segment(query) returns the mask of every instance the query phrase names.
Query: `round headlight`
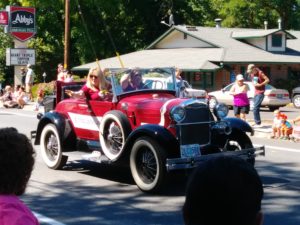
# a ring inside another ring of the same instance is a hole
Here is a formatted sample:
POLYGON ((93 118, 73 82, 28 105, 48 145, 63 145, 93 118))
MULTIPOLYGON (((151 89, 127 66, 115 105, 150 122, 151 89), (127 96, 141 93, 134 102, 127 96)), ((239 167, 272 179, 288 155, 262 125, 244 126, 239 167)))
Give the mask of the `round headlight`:
POLYGON ((229 110, 227 105, 222 103, 216 105, 214 110, 217 117, 221 119, 225 118, 228 114, 229 110))
POLYGON ((177 106, 175 107, 171 110, 170 115, 173 120, 177 122, 179 122, 183 120, 184 120, 186 113, 185 109, 184 108, 180 106, 177 106))

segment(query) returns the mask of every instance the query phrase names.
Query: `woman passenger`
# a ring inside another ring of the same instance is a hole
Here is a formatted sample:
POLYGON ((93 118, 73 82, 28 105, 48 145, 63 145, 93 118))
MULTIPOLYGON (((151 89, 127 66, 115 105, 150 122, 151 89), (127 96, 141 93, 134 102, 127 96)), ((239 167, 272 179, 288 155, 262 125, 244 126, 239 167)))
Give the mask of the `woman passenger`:
POLYGON ((103 74, 103 73, 99 67, 94 67, 89 70, 86 83, 79 91, 66 90, 65 93, 69 95, 70 97, 81 98, 85 97, 89 100, 108 100, 111 96, 110 92, 109 92, 111 88, 111 84, 106 80, 103 74))

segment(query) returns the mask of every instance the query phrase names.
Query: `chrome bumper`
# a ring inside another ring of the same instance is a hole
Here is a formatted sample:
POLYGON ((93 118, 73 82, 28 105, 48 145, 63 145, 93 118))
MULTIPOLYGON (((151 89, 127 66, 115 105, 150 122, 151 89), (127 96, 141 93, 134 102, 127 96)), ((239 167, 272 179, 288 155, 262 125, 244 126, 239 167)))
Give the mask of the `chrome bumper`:
POLYGON ((260 147, 245 149, 238 151, 228 151, 217 153, 205 155, 200 156, 191 158, 177 158, 167 159, 166 164, 167 171, 178 170, 187 169, 191 169, 196 167, 202 162, 209 159, 214 157, 225 156, 234 156, 242 158, 246 160, 257 156, 265 156, 265 148, 264 146, 260 146, 260 147))

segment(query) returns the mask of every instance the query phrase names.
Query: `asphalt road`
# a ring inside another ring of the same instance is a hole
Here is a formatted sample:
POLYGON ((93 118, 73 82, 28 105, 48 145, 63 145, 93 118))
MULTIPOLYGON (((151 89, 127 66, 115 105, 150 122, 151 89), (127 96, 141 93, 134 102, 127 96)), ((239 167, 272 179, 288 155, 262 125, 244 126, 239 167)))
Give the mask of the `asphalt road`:
MULTIPOLYGON (((166 224, 179 225, 183 224, 181 216, 181 208, 184 200, 185 180, 175 177, 167 191, 160 195, 150 195, 140 192, 133 182, 128 168, 118 168, 111 166, 103 166, 96 164, 82 161, 78 154, 73 154, 66 168, 60 172, 48 169, 43 162, 39 153, 39 146, 34 146, 37 152, 35 168, 29 183, 26 194, 22 198, 25 202, 39 217, 41 224, 61 225, 65 224, 76 225, 82 224, 89 225, 104 224, 113 225, 126 224, 155 225, 166 224)), ((256 167, 263 181, 265 193, 262 207, 265 214, 265 225, 291 225, 300 224, 299 212, 300 208, 300 157, 299 144, 280 140, 271 140, 259 138, 252 138, 254 144, 266 146, 266 157, 257 158, 256 167)), ((14 109, 0 109, 0 127, 14 126, 27 135, 36 128, 37 122, 33 111, 26 111, 14 109)), ((266 118, 272 118, 272 112, 263 112, 266 118)), ((298 114, 295 109, 287 112, 298 114)))

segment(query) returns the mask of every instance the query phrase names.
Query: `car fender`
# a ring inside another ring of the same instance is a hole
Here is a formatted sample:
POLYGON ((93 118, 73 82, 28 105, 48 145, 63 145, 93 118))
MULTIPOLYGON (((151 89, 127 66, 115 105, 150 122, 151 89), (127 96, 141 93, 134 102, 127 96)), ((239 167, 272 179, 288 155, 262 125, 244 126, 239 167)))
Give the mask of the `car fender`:
POLYGON ((240 130, 241 131, 246 132, 250 132, 252 137, 254 135, 254 131, 250 125, 246 122, 243 120, 237 118, 231 117, 227 117, 223 119, 228 122, 229 122, 230 125, 232 129, 240 130))
POLYGON ((157 141, 161 146, 165 148, 166 152, 168 153, 168 157, 176 157, 180 156, 180 154, 178 150, 179 148, 179 143, 173 135, 167 129, 162 126, 154 124, 146 124, 139 127, 132 132, 131 133, 128 137, 125 144, 124 149, 127 154, 131 152, 130 151, 136 139, 137 139, 142 136, 145 136, 150 137, 157 141))
POLYGON ((40 143, 40 139, 42 131, 45 126, 50 123, 55 125, 63 144, 65 139, 72 133, 72 129, 70 124, 66 118, 62 115, 54 111, 51 111, 46 113, 45 114, 40 120, 37 127, 35 140, 34 144, 37 145, 41 144, 40 143))

